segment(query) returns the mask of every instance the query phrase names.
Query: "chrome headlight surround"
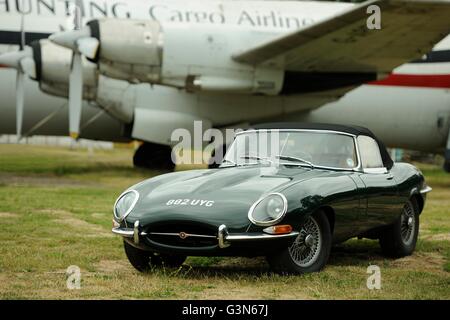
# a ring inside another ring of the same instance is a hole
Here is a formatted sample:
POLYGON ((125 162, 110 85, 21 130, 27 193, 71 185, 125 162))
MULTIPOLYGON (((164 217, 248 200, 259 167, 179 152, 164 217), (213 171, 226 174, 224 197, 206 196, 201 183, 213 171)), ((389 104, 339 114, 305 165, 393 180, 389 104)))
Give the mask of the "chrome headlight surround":
POLYGON ((128 190, 124 192, 117 198, 117 199, 114 205, 113 214, 115 219, 120 222, 124 220, 131 212, 135 206, 139 198, 139 193, 135 190, 128 190), (123 214, 119 214, 117 211, 117 207, 120 202, 120 201, 124 201, 124 200, 127 196, 131 196, 132 194, 134 197, 131 203, 123 214))
POLYGON ((288 207, 286 198, 283 194, 279 193, 271 193, 262 197, 253 204, 249 210, 248 215, 248 219, 254 224, 260 226, 271 226, 276 224, 282 220, 286 214, 288 207), (269 201, 277 198, 281 200, 282 206, 281 211, 274 217, 267 213, 267 206, 269 201), (254 217, 255 210, 265 210, 265 214, 267 215, 267 218, 271 218, 271 220, 267 220, 261 221, 254 217), (261 209, 260 205, 265 205, 265 208, 261 209))

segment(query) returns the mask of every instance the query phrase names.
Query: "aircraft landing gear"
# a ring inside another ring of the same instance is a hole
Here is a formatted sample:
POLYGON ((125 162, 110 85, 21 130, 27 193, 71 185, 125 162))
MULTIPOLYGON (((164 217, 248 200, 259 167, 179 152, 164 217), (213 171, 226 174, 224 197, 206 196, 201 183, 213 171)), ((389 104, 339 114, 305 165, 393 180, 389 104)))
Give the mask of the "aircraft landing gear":
POLYGON ((445 172, 450 173, 450 160, 445 160, 444 165, 443 167, 445 172))
POLYGON ((133 163, 135 167, 150 169, 163 170, 174 170, 175 166, 171 158, 172 150, 170 146, 163 145, 151 143, 143 143, 136 151, 133 158, 133 163))
POLYGON ((445 153, 445 163, 444 161, 443 169, 448 173, 450 173, 450 149, 447 149, 445 153))
POLYGON ((210 169, 215 169, 219 167, 228 148, 228 145, 225 144, 220 147, 219 147, 214 150, 213 151, 211 155, 211 161, 215 161, 207 166, 210 169), (219 149, 221 148, 222 150, 219 149), (220 150, 220 154, 219 152, 220 150))
POLYGON ((450 129, 449 132, 449 136, 448 134, 446 149, 445 154, 444 156, 445 160, 443 168, 447 173, 450 173, 450 129))

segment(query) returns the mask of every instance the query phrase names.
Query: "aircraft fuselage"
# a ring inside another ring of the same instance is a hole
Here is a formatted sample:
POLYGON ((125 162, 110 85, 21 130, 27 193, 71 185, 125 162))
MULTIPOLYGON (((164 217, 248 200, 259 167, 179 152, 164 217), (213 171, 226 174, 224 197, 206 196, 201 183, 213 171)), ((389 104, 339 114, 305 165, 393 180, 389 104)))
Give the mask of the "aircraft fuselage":
MULTIPOLYGON (((436 61, 426 61, 407 64, 395 70, 393 75, 409 76, 409 80, 388 77, 385 81, 373 82, 353 90, 337 102, 332 102, 335 98, 317 92, 272 96, 261 96, 209 93, 191 93, 164 86, 137 85, 131 102, 135 108, 184 114, 194 119, 209 121, 212 127, 224 127, 228 125, 285 119, 290 120, 360 124, 372 129, 389 146, 435 152, 443 152, 448 138, 450 118, 450 36, 435 47, 441 58, 436 61)), ((88 0, 82 2, 83 21, 104 17, 144 19, 155 19, 162 23, 195 24, 206 26, 230 25, 254 32, 256 40, 258 34, 275 35, 284 33, 303 27, 348 8, 353 4, 314 2, 277 2, 275 7, 270 1, 258 3, 256 8, 253 2, 225 1, 207 1, 188 5, 184 2, 144 1, 129 1, 125 2, 88 0)), ((0 53, 19 49, 21 12, 25 13, 26 42, 45 37, 54 32, 70 28, 70 8, 69 1, 29 0, 24 8, 20 7, 22 1, 2 0, 0 4, 0 53)), ((67 135, 67 100, 41 93, 36 82, 28 80, 26 84, 24 123, 24 133, 44 135, 67 135)), ((124 141, 131 139, 129 124, 122 123, 106 112, 86 102, 83 107, 81 137, 90 139, 124 141)), ((15 134, 15 71, 0 67, 0 134, 15 134)), ((146 141, 170 145, 169 137, 165 134, 146 141)))

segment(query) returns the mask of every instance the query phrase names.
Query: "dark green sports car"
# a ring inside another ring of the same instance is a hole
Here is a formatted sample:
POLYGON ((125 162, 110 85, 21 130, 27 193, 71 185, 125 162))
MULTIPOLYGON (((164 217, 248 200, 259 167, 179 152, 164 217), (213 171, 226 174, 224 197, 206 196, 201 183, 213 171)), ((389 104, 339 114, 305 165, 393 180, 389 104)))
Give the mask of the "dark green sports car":
POLYGON ((431 191, 419 170, 408 163, 393 163, 383 144, 367 129, 362 127, 320 124, 281 123, 263 125, 237 134, 219 168, 169 173, 142 182, 126 190, 117 200, 114 207, 113 232, 123 237, 126 255, 133 266, 142 271, 158 266, 176 267, 182 264, 187 256, 266 256, 271 267, 278 272, 301 273, 318 271, 325 266, 333 243, 339 243, 353 237, 365 237, 379 240, 383 252, 394 257, 410 255, 415 249, 419 227, 419 216, 423 209, 427 192, 431 191))

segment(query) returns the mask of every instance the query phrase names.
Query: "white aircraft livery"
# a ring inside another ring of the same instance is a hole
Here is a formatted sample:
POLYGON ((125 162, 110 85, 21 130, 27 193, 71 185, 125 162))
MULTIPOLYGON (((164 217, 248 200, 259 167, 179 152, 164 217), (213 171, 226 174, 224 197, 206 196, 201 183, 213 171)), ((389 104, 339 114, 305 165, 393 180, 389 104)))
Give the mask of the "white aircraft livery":
POLYGON ((357 124, 369 127, 389 146, 446 154, 445 170, 450 170, 450 22, 450 0, 374 0, 359 4, 316 1, 163 1, 141 0, 0 0, 0 134, 37 135, 60 135, 114 141, 140 140, 144 143, 136 152, 134 162, 137 166, 170 167, 171 134, 177 127, 192 130, 195 119, 203 122, 203 131, 210 128, 247 127, 262 121, 303 121, 357 124))

